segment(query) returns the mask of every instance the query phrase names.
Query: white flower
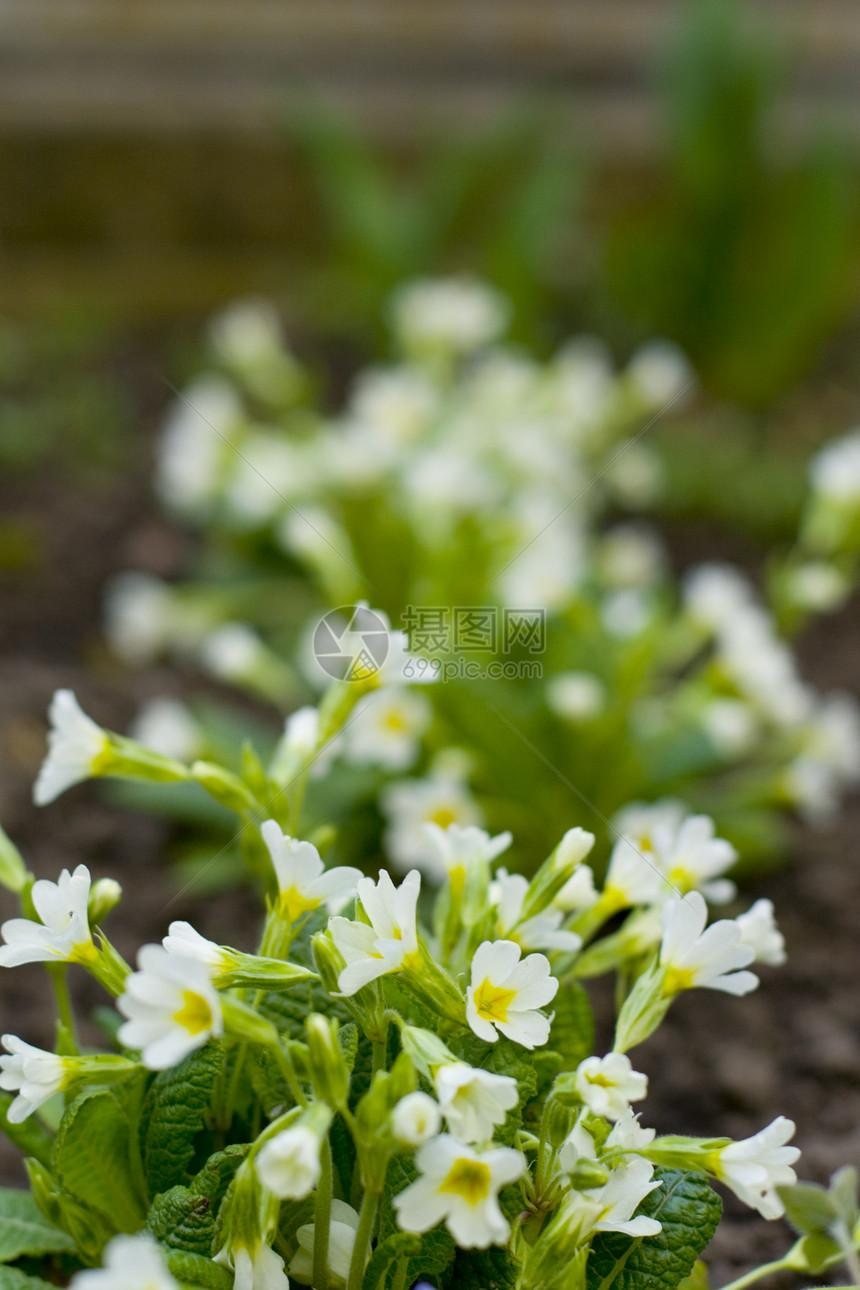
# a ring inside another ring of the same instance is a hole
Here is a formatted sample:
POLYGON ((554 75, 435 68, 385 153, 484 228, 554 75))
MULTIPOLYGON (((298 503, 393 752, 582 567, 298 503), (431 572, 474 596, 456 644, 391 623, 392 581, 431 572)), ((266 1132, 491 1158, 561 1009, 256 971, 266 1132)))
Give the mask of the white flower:
POLYGON ((51 728, 48 734, 48 754, 39 772, 33 791, 33 799, 36 805, 44 805, 53 801, 72 785, 85 780, 98 772, 99 761, 110 748, 110 740, 105 731, 83 712, 72 690, 63 689, 55 691, 49 710, 51 728))
POLYGON ((338 909, 355 894, 357 884, 362 875, 360 870, 345 865, 326 871, 316 846, 285 835, 274 819, 262 823, 261 833, 270 855, 275 872, 279 891, 278 905, 292 924, 305 914, 323 906, 329 909, 338 909))
POLYGON ((439 1105, 425 1092, 415 1091, 400 1099, 392 1112, 391 1123, 391 1131, 394 1138, 399 1142, 416 1147, 421 1145, 438 1134, 441 1126, 441 1115, 439 1105))
POLYGON ((461 881, 472 864, 488 865, 508 848, 512 841, 512 835, 508 830, 494 837, 475 825, 463 826, 451 823, 445 828, 433 820, 423 824, 424 832, 430 843, 434 856, 435 865, 425 865, 429 876, 439 883, 447 879, 461 881))
POLYGON ((424 779, 405 779, 388 785, 380 795, 380 805, 388 823, 384 838, 386 850, 396 867, 403 871, 416 867, 434 881, 443 881, 446 874, 440 871, 438 847, 426 833, 424 826, 427 822, 437 823, 443 830, 453 823, 461 826, 480 825, 482 821, 480 810, 459 777, 451 774, 434 773, 424 779))
POLYGON ((707 909, 704 898, 697 892, 690 892, 684 898, 676 897, 664 905, 662 917, 664 931, 660 951, 660 964, 667 970, 663 993, 672 994, 694 987, 710 988, 736 995, 743 995, 756 988, 759 982, 754 972, 738 971, 754 961, 754 950, 741 942, 742 930, 734 920, 721 920, 706 929, 707 909))
POLYGON ((280 320, 276 311, 267 301, 260 299, 237 300, 212 320, 209 326, 209 338, 215 352, 222 360, 241 369, 246 366, 276 360, 282 356, 283 340, 280 320))
POLYGON ((367 370, 359 375, 350 402, 349 416, 358 425, 387 444, 399 447, 410 445, 423 436, 437 410, 438 397, 433 387, 417 372, 404 368, 389 368, 382 370, 367 370))
POLYGON ((145 747, 165 756, 189 763, 195 758, 200 742, 200 734, 197 724, 187 706, 178 699, 167 697, 156 697, 145 703, 139 710, 129 735, 145 747))
POLYGON ((786 961, 785 944, 784 938, 775 921, 773 901, 767 899, 759 899, 747 911, 736 918, 735 922, 741 930, 740 943, 751 948, 756 956, 754 961, 773 966, 781 965, 786 961))
POLYGON ((123 662, 135 668, 153 662, 170 642, 173 615, 170 589, 164 581, 150 574, 138 571, 127 571, 116 576, 108 585, 105 601, 105 632, 110 645, 123 662))
POLYGON ((522 874, 509 874, 505 868, 499 868, 490 886, 490 900, 496 908, 499 935, 514 941, 524 949, 555 950, 573 952, 579 949, 582 943, 581 937, 560 927, 565 915, 560 908, 547 909, 523 921, 522 910, 529 887, 529 881, 522 874))
POLYGON ((507 323, 510 307, 504 297, 485 284, 466 277, 441 279, 419 279, 399 287, 392 299, 391 308, 396 333, 404 348, 417 352, 441 350, 459 354, 467 354, 495 340, 503 331, 507 323))
POLYGON ((229 622, 220 627, 205 639, 201 648, 201 663, 218 679, 234 682, 245 680, 257 670, 264 656, 265 648, 259 636, 254 629, 241 622, 229 622))
POLYGON ((128 1047, 141 1050, 142 1061, 149 1069, 160 1070, 174 1066, 191 1052, 202 1046, 213 1036, 220 1037, 224 1030, 220 999, 210 980, 208 968, 197 959, 169 952, 161 946, 145 945, 138 954, 139 970, 127 979, 124 992, 116 1004, 127 1020, 118 1031, 119 1042, 128 1047))
POLYGON ((543 954, 531 954, 521 961, 521 947, 511 940, 501 940, 496 942, 485 941, 476 950, 471 963, 471 983, 467 990, 466 1012, 469 1026, 476 1035, 488 1042, 496 1042, 499 1032, 528 1049, 547 1043, 551 1021, 536 1010, 552 1001, 558 989, 558 982, 551 974, 549 962, 543 954))
POLYGON ((273 1194, 282 1199, 298 1200, 308 1195, 317 1186, 321 1171, 319 1138, 308 1126, 299 1124, 286 1129, 267 1141, 260 1150, 256 1160, 256 1171, 261 1181, 273 1194))
POLYGON ((420 750, 420 740, 432 721, 432 708, 424 696, 399 686, 391 686, 364 696, 358 703, 344 732, 344 749, 347 759, 354 762, 377 764, 392 772, 407 770, 414 762, 420 750))
POLYGON ((685 575, 682 585, 684 604, 687 613, 696 624, 712 633, 722 632, 728 624, 744 615, 755 604, 753 588, 745 576, 736 567, 724 563, 712 562, 698 566, 685 575))
POLYGON ((12 967, 31 962, 69 961, 86 959, 94 953, 87 912, 92 878, 86 866, 78 865, 73 874, 63 869, 56 884, 44 879, 35 882, 30 895, 41 923, 21 918, 5 921, 0 929, 6 944, 0 948, 0 966, 12 967))
POLYGON ((795 1132, 794 1122, 780 1115, 768 1126, 749 1138, 732 1143, 721 1150, 714 1165, 714 1172, 744 1203, 756 1209, 765 1219, 777 1219, 784 1213, 784 1206, 775 1189, 796 1183, 796 1174, 791 1167, 800 1155, 800 1149, 786 1145, 795 1132))
POLYGON ((1 1039, 9 1055, 0 1056, 0 1088, 18 1093, 7 1112, 10 1123, 20 1123, 65 1086, 67 1074, 66 1064, 63 1058, 53 1053, 33 1047, 15 1036, 6 1034, 1 1039))
POLYGON ((658 902, 670 893, 671 887, 656 861, 653 851, 641 845, 640 839, 632 840, 625 835, 619 838, 613 848, 604 885, 604 897, 620 908, 658 902))
POLYGON ((826 613, 838 608, 845 600, 851 589, 851 583, 844 573, 835 566, 824 560, 806 561, 794 569, 787 577, 787 591, 793 604, 814 613, 826 613))
POLYGON ((812 460, 809 472, 813 489, 830 500, 843 503, 854 503, 860 496, 860 429, 855 429, 850 433, 837 439, 823 447, 812 460))
POLYGON ((755 743, 759 728, 755 713, 749 704, 739 699, 721 698, 710 701, 702 711, 702 727, 720 755, 727 759, 735 759, 749 752, 755 743))
POLYGON ((630 803, 617 812, 612 821, 613 827, 633 844, 638 851, 647 853, 654 850, 654 839, 657 831, 663 829, 677 830, 687 813, 682 802, 669 798, 665 798, 653 803, 636 802, 630 803))
POLYGON ((172 954, 194 959, 208 967, 211 976, 228 970, 232 965, 231 961, 219 945, 203 936, 189 922, 176 920, 170 923, 168 935, 162 939, 163 948, 172 954))
POLYGON ((508 1111, 518 1104, 519 1096, 517 1082, 513 1077, 499 1075, 471 1066, 464 1062, 451 1062, 440 1065, 434 1072, 434 1086, 441 1110, 451 1134, 460 1141, 470 1143, 483 1141, 491 1138, 496 1127, 504 1123, 508 1111))
POLYGON ((555 897, 553 903, 555 907, 565 912, 572 912, 591 907, 598 899, 594 879, 593 870, 587 864, 580 864, 555 897))
POLYGON ((376 883, 364 876, 357 884, 357 895, 370 924, 339 917, 329 920, 329 930, 336 947, 346 961, 346 966, 339 975, 338 988, 348 996, 380 976, 409 967, 420 969, 420 955, 417 936, 416 911, 420 885, 420 875, 417 870, 411 871, 397 889, 386 871, 382 870, 376 883))
POLYGON ((102 1253, 103 1267, 94 1269, 87 1269, 76 1274, 70 1284, 77 1290, 178 1290, 178 1284, 165 1266, 160 1249, 153 1237, 143 1232, 136 1235, 120 1235, 113 1238, 102 1253))
POLYGON ((296 710, 286 720, 283 733, 274 751, 268 772, 277 785, 285 785, 309 763, 311 779, 325 775, 342 748, 343 740, 341 733, 328 738, 319 748, 319 736, 320 726, 318 709, 308 705, 296 710))
POLYGON ((159 495, 167 505, 180 511, 200 511, 210 505, 216 498, 230 453, 230 445, 243 421, 242 410, 236 390, 229 382, 220 377, 206 376, 194 382, 172 406, 161 438, 155 483, 159 495))
POLYGON ((485 1248, 493 1244, 504 1244, 511 1230, 498 1204, 498 1192, 502 1187, 519 1179, 525 1171, 525 1158, 517 1151, 502 1146, 481 1153, 444 1133, 421 1147, 416 1154, 415 1161, 421 1176, 393 1199, 399 1227, 404 1231, 427 1232, 443 1219, 460 1248, 485 1248))
POLYGON ((600 1208, 590 1224, 591 1230, 620 1232, 633 1237, 644 1237, 656 1235, 663 1229, 660 1222, 644 1215, 632 1216, 646 1195, 662 1184, 653 1180, 653 1165, 641 1158, 634 1158, 613 1169, 607 1182, 600 1189, 591 1189, 582 1194, 600 1208))
POLYGON ((660 825, 653 831, 654 858, 671 887, 682 894, 695 889, 701 891, 710 902, 723 903, 732 899, 735 893, 735 886, 731 881, 719 878, 737 861, 737 851, 728 841, 714 837, 714 823, 709 817, 702 815, 688 816, 676 830, 660 825))
POLYGON ((223 1247, 213 1258, 213 1262, 234 1270, 234 1290, 289 1290, 289 1282, 285 1272, 283 1258, 262 1239, 257 1238, 253 1250, 242 1244, 223 1247))
POLYGON ((555 715, 574 724, 592 720, 602 714, 606 701, 606 687, 599 677, 592 673, 581 671, 569 671, 556 674, 549 679, 546 691, 547 705, 555 715))
POLYGON ((664 571, 666 560, 664 549, 657 535, 647 526, 631 523, 619 524, 603 535, 598 550, 598 566, 600 575, 606 586, 619 587, 647 586, 656 582, 664 571))
MULTIPOLYGON (((329 1285, 332 1290, 345 1290, 359 1222, 359 1214, 343 1201, 334 1198, 331 1203, 331 1217, 329 1234, 328 1261, 329 1285)), ((299 1226, 296 1236, 299 1248, 289 1266, 289 1274, 305 1285, 311 1285, 313 1271, 314 1223, 299 1226)))
POLYGON ((628 1107, 613 1126, 604 1143, 604 1152, 636 1152, 648 1146, 655 1139, 655 1129, 641 1127, 639 1120, 639 1116, 633 1112, 632 1108, 628 1107))
POLYGON ((632 1101, 640 1100, 647 1095, 648 1077, 633 1070, 630 1060, 625 1055, 612 1052, 602 1058, 591 1056, 583 1060, 577 1068, 575 1083, 576 1091, 590 1111, 612 1121, 618 1121, 627 1112, 632 1101))
POLYGON ((683 392, 695 382, 693 370, 681 349, 667 340, 659 339, 645 343, 635 352, 626 369, 626 375, 646 403, 651 407, 661 409, 681 396, 683 392))

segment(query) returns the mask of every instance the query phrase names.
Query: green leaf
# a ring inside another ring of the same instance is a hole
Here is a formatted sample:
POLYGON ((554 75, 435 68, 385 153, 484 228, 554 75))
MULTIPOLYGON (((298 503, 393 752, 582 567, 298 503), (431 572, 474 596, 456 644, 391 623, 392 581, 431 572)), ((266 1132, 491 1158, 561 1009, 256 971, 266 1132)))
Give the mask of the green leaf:
POLYGON ((690 1274, 682 1280, 678 1290, 710 1290, 710 1281, 707 1266, 703 1261, 697 1260, 690 1274))
POLYGON ((600 1233, 595 1237, 587 1264, 587 1290, 653 1290, 675 1290, 692 1271, 698 1257, 710 1241, 721 1216, 721 1202, 702 1174, 657 1168, 654 1175, 663 1185, 648 1195, 635 1212, 659 1219, 663 1230, 654 1237, 631 1238, 621 1233, 600 1233))
POLYGON ((151 1085, 145 1098, 141 1120, 141 1150, 146 1178, 153 1195, 179 1183, 187 1182, 186 1171, 194 1155, 196 1135, 204 1128, 214 1089, 223 1065, 223 1051, 218 1045, 210 1044, 192 1053, 174 1068, 159 1073, 151 1085))
POLYGON ((581 1061, 594 1051, 594 1017, 588 992, 579 982, 571 980, 561 985, 552 1005, 555 1011, 547 1047, 562 1057, 561 1071, 575 1070, 581 1061))
POLYGON ((778 1189, 785 1208, 787 1221, 801 1234, 827 1232, 837 1218, 837 1210, 831 1198, 823 1187, 809 1183, 798 1183, 791 1186, 785 1186, 778 1189))
POLYGON ((110 1091, 83 1093, 67 1109, 59 1127, 52 1158, 52 1170, 59 1184, 75 1198, 107 1218, 116 1231, 132 1233, 141 1228, 146 1211, 145 1192, 136 1138, 128 1116, 110 1091))
POLYGON ((492 1247, 486 1250, 457 1250, 451 1284, 458 1290, 515 1290, 520 1267, 506 1248, 492 1247))
POLYGON ((403 1232, 394 1232, 383 1241, 378 1243, 365 1269, 362 1284, 362 1290, 373 1290, 385 1286, 390 1270, 405 1258, 413 1258, 421 1255, 421 1238, 414 1234, 403 1232))
POLYGON ((206 1256, 210 1255, 215 1234, 215 1221, 219 1206, 238 1166, 246 1153, 245 1146, 235 1145, 213 1155, 189 1186, 177 1185, 156 1196, 147 1216, 146 1226, 157 1239, 174 1248, 206 1256))
POLYGON ((205 1287, 209 1290, 233 1290, 234 1276, 228 1270, 215 1263, 212 1259, 198 1254, 185 1251, 165 1249, 165 1258, 169 1270, 179 1282, 205 1287))
POLYGON ((40 1278, 27 1274, 17 1267, 7 1266, 0 1266, 0 1290, 57 1290, 50 1283, 40 1278))
POLYGON ((12 1188, 0 1188, 0 1263, 7 1263, 25 1254, 36 1255, 52 1252, 75 1250, 75 1245, 70 1237, 45 1219, 29 1191, 12 1188))

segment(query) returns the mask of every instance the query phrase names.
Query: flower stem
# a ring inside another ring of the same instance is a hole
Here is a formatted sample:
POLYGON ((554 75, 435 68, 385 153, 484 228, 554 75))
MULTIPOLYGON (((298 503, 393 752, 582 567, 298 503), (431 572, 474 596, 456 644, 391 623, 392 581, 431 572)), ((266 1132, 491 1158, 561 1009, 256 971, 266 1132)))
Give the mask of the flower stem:
POLYGON ((748 1273, 722 1287, 721 1290, 742 1290, 759 1280, 783 1270, 791 1266, 784 1258, 764 1264, 748 1273))
POLYGON ((357 1232, 349 1272, 346 1290, 360 1290, 367 1261, 370 1244, 379 1201, 379 1193, 366 1189, 362 1201, 357 1232))
POLYGON ((332 1190, 332 1160, 330 1143, 327 1135, 321 1145, 321 1172, 316 1193, 314 1225, 313 1262, 313 1285, 316 1290, 328 1290, 328 1261, 332 1190))
POLYGON ((58 1014, 58 1049, 66 1055, 77 1054, 79 1050, 76 1033, 75 1020, 68 989, 66 964, 56 966, 52 965, 48 968, 54 988, 58 1014))
POLYGON ((296 1105, 303 1107, 307 1107, 307 1099, 298 1081, 292 1061, 279 1042, 272 1045, 277 1057, 287 1085, 296 1105))

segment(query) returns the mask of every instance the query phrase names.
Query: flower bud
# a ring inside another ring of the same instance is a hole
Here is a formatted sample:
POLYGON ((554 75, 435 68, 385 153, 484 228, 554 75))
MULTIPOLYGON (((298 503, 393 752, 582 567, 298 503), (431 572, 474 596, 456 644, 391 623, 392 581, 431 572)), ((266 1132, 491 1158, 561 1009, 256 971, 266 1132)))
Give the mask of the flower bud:
POLYGON ((346 1106, 350 1087, 350 1074, 338 1038, 338 1023, 320 1014, 311 1014, 306 1021, 306 1032, 309 1055, 308 1059, 311 1077, 318 1094, 331 1106, 339 1109, 346 1106))
POLYGON ((437 1103, 427 1094, 421 1091, 415 1091, 407 1095, 399 1101, 392 1112, 391 1123, 391 1131, 394 1138, 399 1142, 406 1145, 416 1147, 421 1145, 438 1134, 441 1126, 441 1114, 437 1103))
POLYGON ((520 917, 525 920, 541 912, 550 905, 594 846, 595 836, 582 828, 576 827, 567 831, 549 857, 544 862, 530 884, 520 917))
POLYGON ((9 890, 18 893, 22 891, 27 884, 29 876, 23 860, 17 848, 0 827, 0 883, 9 890))
POLYGON ((569 1174, 571 1185, 575 1190, 584 1191, 601 1187, 609 1180, 609 1170, 599 1162, 580 1157, 575 1163, 569 1174))
POLYGON ((116 880, 107 878, 96 880, 90 890, 87 912, 89 925, 93 927, 99 926, 107 916, 120 902, 122 895, 122 888, 116 880))
POLYGON ((243 811, 255 805, 254 798, 238 777, 224 768, 213 763, 198 760, 192 764, 190 771, 191 777, 199 783, 211 797, 229 809, 239 812, 243 811))
POLYGON ((428 1078, 438 1066, 457 1060, 441 1040, 431 1031, 421 1028, 403 1024, 400 1033, 401 1049, 408 1054, 417 1069, 428 1078))

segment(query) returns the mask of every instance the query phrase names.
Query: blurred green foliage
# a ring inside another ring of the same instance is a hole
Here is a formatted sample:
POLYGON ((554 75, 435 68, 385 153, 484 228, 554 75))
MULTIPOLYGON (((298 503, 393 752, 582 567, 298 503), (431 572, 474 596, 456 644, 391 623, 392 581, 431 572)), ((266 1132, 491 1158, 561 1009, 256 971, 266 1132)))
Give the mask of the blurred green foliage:
POLYGON ((20 473, 41 467, 49 457, 53 465, 76 476, 115 469, 123 462, 123 447, 134 420, 135 409, 115 364, 118 349, 111 321, 85 309, 62 309, 42 318, 23 323, 6 319, 0 322, 0 467, 5 472, 20 473))
POLYGON ((312 289, 323 324, 384 338, 384 306, 395 286, 406 279, 455 271, 472 272, 502 289, 514 303, 514 338, 535 341, 559 297, 560 267, 572 229, 576 227, 585 171, 577 145, 561 132, 551 102, 524 104, 480 134, 466 132, 428 145, 407 165, 376 145, 328 105, 309 99, 294 108, 287 118, 288 135, 299 147, 315 183, 326 241, 322 262, 312 267, 312 289))
POLYGON ((799 147, 779 146, 775 136, 777 109, 785 107, 786 66, 776 47, 774 29, 759 29, 738 0, 696 0, 686 6, 657 76, 664 113, 663 153, 656 181, 641 202, 635 202, 616 219, 606 242, 605 287, 620 313, 645 334, 662 334, 682 344, 710 391, 754 407, 764 405, 809 370, 822 346, 846 315, 857 269, 857 165, 853 149, 836 132, 823 128, 799 147))

